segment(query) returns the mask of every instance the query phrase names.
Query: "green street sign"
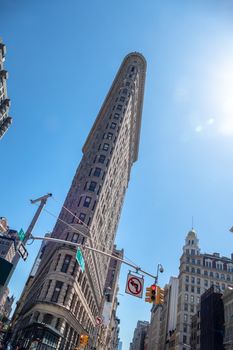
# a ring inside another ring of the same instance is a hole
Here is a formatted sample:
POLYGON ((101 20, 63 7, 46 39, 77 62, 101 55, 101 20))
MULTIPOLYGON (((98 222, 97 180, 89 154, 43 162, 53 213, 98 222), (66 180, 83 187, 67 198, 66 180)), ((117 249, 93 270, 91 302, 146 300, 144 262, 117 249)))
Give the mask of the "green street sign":
POLYGON ((26 235, 22 228, 21 228, 19 232, 18 231, 18 236, 21 242, 22 241, 23 241, 26 235))
POLYGON ((77 251, 76 255, 76 259, 82 271, 83 272, 84 272, 85 266, 85 262, 83 257, 82 252, 80 248, 78 248, 77 251))

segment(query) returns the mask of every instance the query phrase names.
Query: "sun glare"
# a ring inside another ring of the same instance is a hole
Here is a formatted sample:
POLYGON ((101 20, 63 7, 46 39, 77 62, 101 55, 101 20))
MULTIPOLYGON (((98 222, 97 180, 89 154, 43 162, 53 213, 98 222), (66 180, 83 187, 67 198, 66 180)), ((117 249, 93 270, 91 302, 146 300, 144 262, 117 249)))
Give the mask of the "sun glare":
POLYGON ((214 72, 212 72, 214 78, 212 82, 211 81, 212 87, 212 98, 213 106, 216 111, 216 115, 214 119, 217 121, 216 126, 218 132, 224 135, 233 135, 233 61, 228 62, 226 60, 217 66, 215 66, 214 72))

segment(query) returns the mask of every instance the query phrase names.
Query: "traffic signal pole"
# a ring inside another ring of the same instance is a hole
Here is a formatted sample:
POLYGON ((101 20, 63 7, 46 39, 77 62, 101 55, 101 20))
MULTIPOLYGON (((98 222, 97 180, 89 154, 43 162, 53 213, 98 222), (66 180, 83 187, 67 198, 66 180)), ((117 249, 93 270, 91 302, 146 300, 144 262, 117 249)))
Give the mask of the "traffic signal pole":
POLYGON ((85 244, 83 246, 82 244, 64 240, 55 238, 47 237, 41 237, 31 236, 30 238, 34 240, 41 240, 50 241, 58 243, 65 244, 63 243, 73 246, 80 247, 84 249, 90 250, 109 257, 119 261, 122 263, 127 265, 136 270, 136 272, 139 272, 155 279, 156 279, 156 276, 153 275, 144 270, 138 266, 128 262, 129 261, 127 261, 112 254, 104 252, 104 251, 91 247, 90 246, 85 244))

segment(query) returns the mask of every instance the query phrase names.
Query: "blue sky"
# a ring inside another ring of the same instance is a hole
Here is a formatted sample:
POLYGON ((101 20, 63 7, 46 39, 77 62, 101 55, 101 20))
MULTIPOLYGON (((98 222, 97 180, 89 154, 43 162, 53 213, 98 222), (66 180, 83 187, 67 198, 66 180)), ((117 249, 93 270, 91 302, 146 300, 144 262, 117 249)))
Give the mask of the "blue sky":
MULTIPOLYGON (((197 0, 193 1, 175 0, 80 1, 42 0, 0 0, 0 35, 7 46, 7 56, 5 65, 9 72, 8 91, 12 102, 11 111, 13 123, 9 131, 0 142, 1 158, 1 176, 0 215, 8 218, 10 226, 15 229, 26 228, 36 209, 28 200, 52 191, 56 201, 49 199, 46 209, 58 214, 82 154, 81 149, 114 77, 124 56, 131 51, 140 51, 147 60, 147 73, 139 155, 139 159, 133 168, 117 236, 118 248, 124 248, 126 256, 151 273, 155 272, 158 263, 162 263, 166 271, 160 277, 160 285, 167 283, 170 276, 178 274, 179 259, 186 234, 191 227, 192 217, 200 242, 201 251, 218 252, 228 257, 233 250, 233 237, 228 230, 233 224, 233 97, 233 8, 232 1, 197 0)), ((123 341, 123 350, 128 349, 137 320, 149 320, 150 308, 144 301, 124 294, 125 284, 128 268, 123 266, 120 279, 120 306, 118 312, 121 322, 120 336, 123 341)), ((12 293, 19 297, 38 248, 38 243, 28 246, 30 256, 27 262, 20 263, 10 284, 12 293)), ((44 211, 33 233, 41 235, 53 229, 54 219, 44 211)), ((145 277, 145 285, 153 281, 145 277)))

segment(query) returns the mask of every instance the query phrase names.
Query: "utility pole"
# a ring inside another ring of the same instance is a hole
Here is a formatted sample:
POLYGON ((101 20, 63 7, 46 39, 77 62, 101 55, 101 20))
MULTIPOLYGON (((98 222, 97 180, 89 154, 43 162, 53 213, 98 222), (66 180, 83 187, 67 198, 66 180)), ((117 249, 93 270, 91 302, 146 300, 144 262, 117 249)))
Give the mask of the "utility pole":
MULTIPOLYGON (((23 240, 23 244, 27 244, 26 243, 30 237, 33 229, 40 215, 42 210, 46 203, 48 198, 52 196, 51 192, 47 194, 34 200, 30 200, 32 204, 34 204, 38 202, 40 202, 40 204, 26 232, 24 240, 23 240)), ((15 254, 15 255, 12 262, 13 264, 13 266, 9 275, 4 285, 2 286, 0 286, 0 297, 4 290, 7 286, 14 272, 19 259, 19 258, 18 254, 15 254)), ((19 245, 22 244, 22 243, 18 243, 17 247, 17 249, 19 245)))
POLYGON ((23 241, 23 243, 26 243, 30 237, 33 229, 40 215, 42 210, 46 203, 48 198, 52 196, 52 194, 50 193, 47 194, 34 200, 30 200, 31 204, 36 204, 34 203, 40 202, 40 204, 29 226, 26 232, 26 235, 23 241))

